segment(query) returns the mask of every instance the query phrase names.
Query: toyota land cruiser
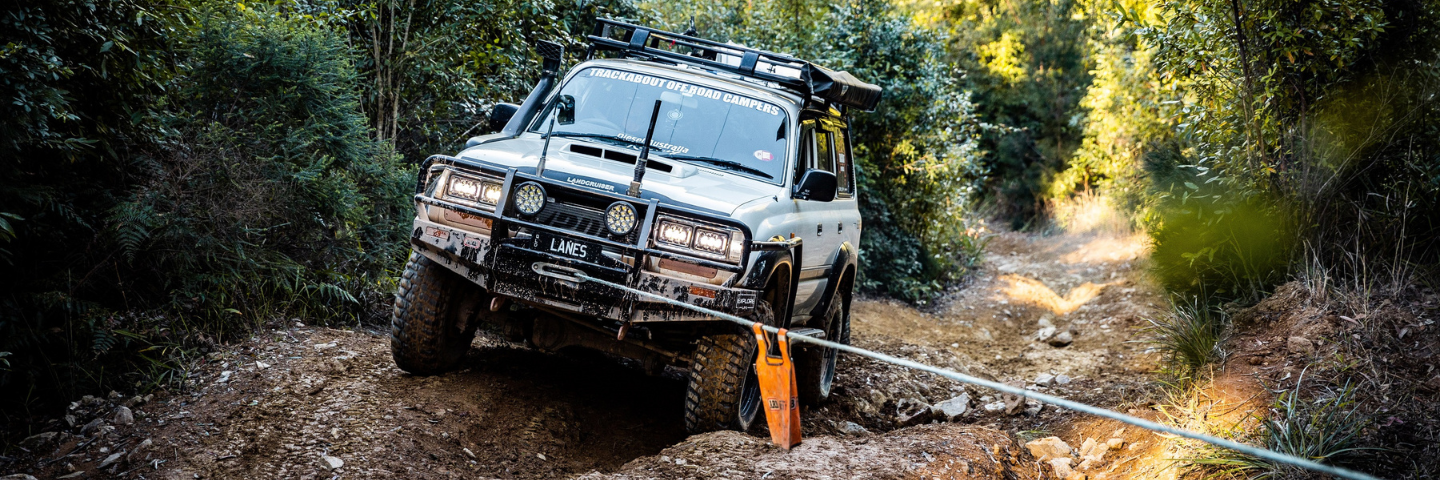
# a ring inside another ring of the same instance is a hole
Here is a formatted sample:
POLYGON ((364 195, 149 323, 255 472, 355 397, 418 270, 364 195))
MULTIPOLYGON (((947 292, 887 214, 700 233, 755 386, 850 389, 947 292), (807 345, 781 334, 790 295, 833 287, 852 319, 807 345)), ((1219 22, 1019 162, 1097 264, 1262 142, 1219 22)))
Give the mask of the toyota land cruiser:
MULTIPOLYGON (((465 354, 481 322, 548 352, 578 345, 637 360, 653 371, 669 365, 689 370, 684 422, 688 430, 749 429, 759 410, 759 388, 753 373, 757 339, 733 323, 576 277, 581 274, 678 301, 833 340, 848 341, 850 307, 861 227, 846 110, 874 110, 881 88, 797 58, 609 20, 599 20, 582 63, 560 77, 563 47, 540 41, 544 73, 522 105, 500 104, 491 111, 489 125, 496 133, 471 138, 457 156, 430 156, 418 174, 411 253, 399 285, 392 322, 392 353, 398 367, 415 374, 435 374, 453 367, 465 354)), ((826 399, 835 375, 836 350, 814 347, 794 353, 801 400, 813 405, 826 399)))

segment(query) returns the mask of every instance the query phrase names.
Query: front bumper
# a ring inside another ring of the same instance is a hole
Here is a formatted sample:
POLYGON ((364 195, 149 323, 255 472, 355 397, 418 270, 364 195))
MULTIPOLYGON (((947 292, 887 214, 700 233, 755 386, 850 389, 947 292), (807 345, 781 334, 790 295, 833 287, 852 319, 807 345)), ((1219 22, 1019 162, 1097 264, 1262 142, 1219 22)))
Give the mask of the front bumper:
MULTIPOLYGON (((729 265, 651 248, 648 235, 658 209, 675 210, 650 200, 648 205, 629 197, 647 211, 636 244, 628 244, 529 221, 514 215, 498 214, 438 198, 433 189, 422 189, 415 197, 418 213, 410 240, 416 251, 494 293, 523 302, 584 315, 625 322, 711 321, 711 317, 622 290, 597 284, 566 281, 563 272, 575 271, 669 299, 735 315, 748 315, 754 310, 759 291, 733 285, 745 275, 743 265, 729 265), (644 268, 655 261, 680 262, 698 268, 721 270, 731 273, 730 280, 719 284, 667 275, 644 268), (547 251, 545 244, 563 241, 581 242, 589 248, 602 248, 604 254, 578 259, 547 251), (462 225, 435 220, 456 218, 457 213, 469 221, 462 225), (479 225, 490 224, 488 235, 479 225)), ((591 192, 513 171, 506 172, 504 195, 508 197, 510 186, 525 181, 541 181, 548 192, 551 188, 578 190, 566 194, 594 195, 605 201, 614 195, 591 192)), ((504 202, 495 210, 505 212, 504 202)))

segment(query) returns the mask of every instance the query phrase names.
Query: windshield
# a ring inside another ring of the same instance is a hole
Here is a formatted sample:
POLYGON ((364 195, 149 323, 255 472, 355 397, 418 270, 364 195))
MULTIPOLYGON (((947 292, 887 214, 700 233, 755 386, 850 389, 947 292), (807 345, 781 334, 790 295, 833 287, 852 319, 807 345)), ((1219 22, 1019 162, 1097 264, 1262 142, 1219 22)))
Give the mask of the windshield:
POLYGON ((656 100, 662 101, 651 145, 657 154, 776 183, 782 179, 787 141, 787 113, 777 105, 740 95, 664 78, 605 68, 587 68, 574 76, 558 93, 530 131, 543 133, 553 117, 559 116, 554 129, 555 136, 585 137, 640 147, 643 143, 656 100), (568 112, 571 101, 574 105, 572 117, 568 112))

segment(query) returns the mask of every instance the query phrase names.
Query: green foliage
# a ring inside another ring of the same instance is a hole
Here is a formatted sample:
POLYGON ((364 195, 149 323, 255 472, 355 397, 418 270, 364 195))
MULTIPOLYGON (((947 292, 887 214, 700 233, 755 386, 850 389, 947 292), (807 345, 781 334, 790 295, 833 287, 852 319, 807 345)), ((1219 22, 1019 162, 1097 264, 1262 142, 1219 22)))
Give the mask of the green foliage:
POLYGON ((850 112, 865 231, 860 244, 861 289, 922 303, 940 291, 945 284, 965 274, 977 261, 983 242, 968 213, 986 173, 978 147, 980 134, 986 127, 977 120, 970 97, 952 75, 955 67, 945 54, 949 37, 942 31, 921 26, 910 17, 896 13, 887 1, 859 0, 836 4, 799 1, 745 1, 645 4, 660 25, 683 32, 693 19, 701 36, 792 54, 838 70, 844 70, 885 88, 884 99, 876 112, 850 112))
POLYGON ((1091 80, 1091 62, 1087 54, 1087 31, 1089 24, 1081 5, 1074 1, 1004 0, 995 1, 969 0, 953 3, 945 12, 946 29, 954 33, 949 53, 963 73, 963 87, 972 93, 979 119, 1009 128, 988 130, 981 145, 987 152, 984 163, 988 176, 985 181, 988 198, 1017 229, 1044 214, 1043 203, 1049 196, 1049 186, 1058 173, 1065 171, 1075 150, 1081 146, 1085 114, 1081 101, 1091 80))
MULTIPOLYGON (((121 1, 85 4, 91 14, 70 18, 71 2, 11 7, 11 18, 32 19, 22 51, 52 52, 54 56, 7 56, 0 64, 44 60, 70 66, 59 78, 64 90, 47 97, 25 97, 27 107, 70 114, 9 117, 3 120, 7 147, 15 150, 1 159, 0 196, 5 199, 3 239, 14 254, 0 252, 12 264, 0 281, 0 345, 12 367, 0 372, 0 399, 7 422, 37 403, 104 388, 146 388, 184 379, 176 370, 195 349, 246 332, 265 319, 302 315, 358 319, 377 315, 393 288, 393 270, 403 256, 410 209, 405 200, 412 178, 387 145, 375 140, 360 107, 359 80, 344 32, 277 8, 220 3, 189 8, 149 4, 155 11, 121 1), (68 122, 66 115, 96 122, 68 122), (121 51, 119 62, 103 53, 121 51)), ((8 98, 18 98, 35 87, 5 75, 8 98)))
POLYGON ((379 140, 391 142, 408 160, 418 161, 431 154, 456 152, 468 136, 489 133, 475 130, 495 102, 520 103, 538 79, 540 58, 532 51, 536 40, 548 40, 566 45, 569 59, 578 59, 584 53, 584 36, 590 33, 596 17, 634 18, 639 14, 629 0, 510 0, 475 2, 440 0, 315 0, 298 3, 275 2, 344 28, 356 53, 362 80, 362 106, 379 140))
POLYGON ((1067 168, 1052 178, 1044 197, 1060 206, 1078 195, 1098 195, 1108 200, 1133 226, 1148 213, 1153 201, 1149 191, 1150 179, 1144 168, 1145 153, 1173 141, 1175 122, 1185 91, 1180 84, 1162 77, 1154 65, 1155 48, 1144 43, 1136 34, 1137 29, 1155 21, 1156 10, 1150 2, 1132 0, 1124 3, 1097 2, 1084 8, 1093 17, 1088 36, 1088 50, 1093 69, 1091 82, 1080 106, 1088 110, 1081 145, 1069 160, 1067 168))
POLYGON ((1370 0, 1339 0, 1322 2, 1201 0, 1164 2, 1160 20, 1141 32, 1156 51, 1155 64, 1163 76, 1179 80, 1188 91, 1175 141, 1157 146, 1149 166, 1156 180, 1158 210, 1152 221, 1156 260, 1162 271, 1194 270, 1203 290, 1254 300, 1286 276, 1295 260, 1305 257, 1319 259, 1320 267, 1354 275, 1365 265, 1435 262, 1437 230, 1437 158, 1433 154, 1440 124, 1435 97, 1437 83, 1437 6, 1431 2, 1382 2, 1370 0), (1238 236, 1259 235, 1248 247, 1238 236), (1312 251, 1300 256, 1301 245, 1312 251), (1356 261, 1356 254, 1374 261, 1356 261))
POLYGON ((1195 298, 1177 304, 1173 299, 1170 314, 1156 319, 1151 319, 1147 332, 1153 337, 1151 341, 1166 357, 1166 374, 1174 379, 1177 384, 1186 384, 1198 378, 1198 372, 1212 361, 1223 358, 1225 354, 1222 346, 1228 327, 1228 320, 1219 310, 1195 298))
POLYGON ((1244 191, 1228 189, 1223 179, 1201 165, 1178 168, 1171 187, 1160 195, 1155 218, 1149 227, 1154 249, 1151 256, 1159 282, 1170 292, 1181 295, 1258 302, 1270 288, 1284 280, 1294 244, 1294 226, 1281 209, 1276 208, 1273 200, 1257 193, 1246 197, 1244 191))
POLYGON ((204 13, 187 60, 193 70, 180 80, 164 121, 171 148, 137 160, 149 174, 109 211, 107 224, 128 264, 172 297, 173 306, 211 318, 224 318, 225 309, 236 309, 252 320, 272 309, 297 313, 362 315, 357 295, 375 301, 385 294, 381 288, 404 253, 409 206, 405 199, 411 181, 397 158, 374 140, 359 107, 356 75, 344 37, 298 16, 269 9, 217 6, 204 13), (176 250, 194 248, 201 255, 175 255, 176 250))

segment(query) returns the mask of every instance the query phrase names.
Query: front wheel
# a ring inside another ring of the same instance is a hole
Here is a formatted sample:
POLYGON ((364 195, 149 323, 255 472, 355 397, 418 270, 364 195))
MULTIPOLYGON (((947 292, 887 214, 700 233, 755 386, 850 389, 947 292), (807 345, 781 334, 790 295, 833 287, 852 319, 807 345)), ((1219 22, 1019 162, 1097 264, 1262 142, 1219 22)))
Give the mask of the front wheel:
POLYGON ((480 321, 479 317, 488 297, 483 290, 424 256, 412 251, 402 275, 393 310, 391 334, 392 357, 400 369, 416 375, 433 375, 452 369, 463 357, 470 345, 480 321))
MULTIPOLYGON (((687 431, 693 434, 719 430, 748 431, 760 415, 761 394, 754 368, 757 352, 756 338, 747 329, 735 334, 708 335, 701 338, 694 353, 685 402, 685 422, 687 431)), ((774 314, 768 302, 759 300, 752 320, 767 325, 774 325, 774 314)))

